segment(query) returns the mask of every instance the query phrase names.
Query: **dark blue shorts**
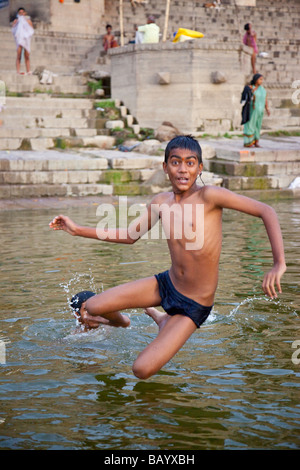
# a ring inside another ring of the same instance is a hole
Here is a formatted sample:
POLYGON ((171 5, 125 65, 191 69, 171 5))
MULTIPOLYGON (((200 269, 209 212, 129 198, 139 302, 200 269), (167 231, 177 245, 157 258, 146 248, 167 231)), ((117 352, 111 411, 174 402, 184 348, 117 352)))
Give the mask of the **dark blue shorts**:
POLYGON ((172 316, 178 314, 183 315, 188 317, 196 324, 197 328, 206 320, 210 313, 213 306, 204 306, 178 292, 173 285, 169 276, 169 272, 165 270, 165 272, 155 275, 158 283, 160 296, 162 300, 161 305, 166 312, 168 314, 172 316))

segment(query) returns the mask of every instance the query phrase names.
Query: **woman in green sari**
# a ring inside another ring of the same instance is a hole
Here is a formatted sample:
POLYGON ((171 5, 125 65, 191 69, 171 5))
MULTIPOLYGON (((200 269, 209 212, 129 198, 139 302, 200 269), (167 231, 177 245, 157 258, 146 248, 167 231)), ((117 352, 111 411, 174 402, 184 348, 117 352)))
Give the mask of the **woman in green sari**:
POLYGON ((250 104, 250 120, 244 124, 244 147, 260 147, 258 143, 259 140, 262 123, 264 113, 264 109, 266 109, 268 115, 270 115, 266 95, 266 89, 262 86, 263 80, 263 76, 259 74, 255 74, 251 82, 253 97, 250 104))

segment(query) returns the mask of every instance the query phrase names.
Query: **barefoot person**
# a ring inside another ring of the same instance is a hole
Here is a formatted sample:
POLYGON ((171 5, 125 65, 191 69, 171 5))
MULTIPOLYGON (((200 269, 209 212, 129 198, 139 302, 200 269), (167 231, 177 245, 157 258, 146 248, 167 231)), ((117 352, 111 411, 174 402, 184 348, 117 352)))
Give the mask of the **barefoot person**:
POLYGON ((252 48, 252 54, 251 59, 252 71, 254 75, 256 72, 256 57, 258 53, 257 41, 257 37, 256 32, 252 29, 252 25, 251 23, 247 23, 244 27, 245 31, 246 31, 244 36, 243 39, 243 43, 248 46, 252 48))
POLYGON ((252 99, 250 100, 249 119, 248 121, 244 123, 244 129, 243 133, 244 137, 244 147, 260 147, 259 142, 261 129, 265 109, 269 117, 270 116, 270 112, 267 99, 267 94, 265 89, 262 84, 263 84, 263 76, 260 74, 255 74, 252 79, 250 88, 252 93, 252 99))
POLYGON ((107 53, 108 49, 118 47, 118 45, 117 41, 112 33, 112 26, 109 24, 107 24, 106 27, 106 31, 107 31, 104 37, 103 38, 103 47, 105 52, 107 53))
POLYGON ((14 36, 17 48, 17 52, 16 67, 17 73, 20 74, 20 68, 21 58, 24 50, 24 55, 27 74, 31 74, 30 65, 30 46, 31 38, 34 33, 33 25, 30 19, 26 14, 25 9, 21 7, 18 11, 17 16, 12 25, 12 32, 14 36))
POLYGON ((171 266, 168 271, 111 288, 88 299, 85 304, 85 309, 91 317, 99 316, 108 320, 112 326, 129 326, 129 320, 119 311, 134 308, 144 308, 159 326, 158 335, 138 356, 133 365, 133 373, 143 380, 156 373, 177 353, 187 340, 206 319, 212 308, 218 281, 218 271, 222 240, 222 208, 234 209, 262 219, 268 235, 272 249, 274 264, 271 270, 263 277, 263 291, 272 298, 277 297, 276 288, 281 293, 280 280, 286 268, 285 264, 283 243, 280 228, 275 211, 270 206, 222 188, 211 186, 198 187, 196 180, 203 168, 201 149, 199 144, 192 136, 177 136, 168 143, 165 153, 164 170, 168 175, 173 191, 155 195, 144 213, 130 224, 128 228, 112 229, 91 228, 78 225, 69 218, 62 215, 55 217, 49 225, 55 230, 63 230, 72 235, 120 243, 133 244, 160 219, 166 236, 171 257, 171 266), (157 310, 158 305, 164 308, 164 313, 157 310))

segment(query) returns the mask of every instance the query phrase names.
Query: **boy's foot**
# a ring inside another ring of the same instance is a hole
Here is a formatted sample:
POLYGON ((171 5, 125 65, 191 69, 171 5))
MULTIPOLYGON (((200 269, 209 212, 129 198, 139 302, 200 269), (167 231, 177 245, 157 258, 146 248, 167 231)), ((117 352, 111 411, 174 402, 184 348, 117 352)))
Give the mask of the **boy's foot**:
POLYGON ((167 313, 159 311, 156 308, 150 307, 144 310, 146 314, 150 316, 155 322, 158 325, 159 329, 160 330, 161 330, 170 317, 167 313))

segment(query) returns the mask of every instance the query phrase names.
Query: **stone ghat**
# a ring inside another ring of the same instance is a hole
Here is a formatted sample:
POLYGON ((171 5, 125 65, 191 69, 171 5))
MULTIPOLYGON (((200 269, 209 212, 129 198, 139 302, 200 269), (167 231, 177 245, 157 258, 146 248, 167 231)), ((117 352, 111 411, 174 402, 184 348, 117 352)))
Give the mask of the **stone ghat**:
POLYGON ((227 139, 211 140, 210 143, 215 149, 215 155, 204 164, 206 168, 223 179, 222 186, 234 191, 253 190, 268 190, 272 189, 281 190, 294 186, 293 183, 300 174, 300 137, 295 136, 275 138, 271 138, 266 135, 260 139, 261 148, 243 148, 241 139, 227 139))
MULTIPOLYGON (((163 156, 150 155, 133 151, 129 152, 92 148, 83 148, 66 151, 46 150, 38 152, 30 151, 0 151, 0 200, 7 200, 53 197, 114 196, 122 195, 127 196, 149 195, 171 190, 170 184, 162 168, 163 156)), ((222 186, 234 191, 252 191, 277 190, 279 198, 283 194, 289 197, 299 197, 300 188, 292 187, 300 173, 300 137, 278 138, 266 138, 260 140, 262 147, 258 149, 244 149, 242 139, 234 139, 200 140, 203 154, 204 168, 202 179, 206 185, 222 186)))
MULTIPOLYGON (((170 185, 162 169, 163 156, 144 155, 133 152, 127 153, 116 150, 102 150, 90 148, 72 152, 49 150, 41 152, 25 151, 0 151, 0 199, 47 197, 88 196, 101 195, 147 195, 170 189, 170 185)), ((222 184, 222 179, 206 171, 205 180, 218 185, 222 184)))

